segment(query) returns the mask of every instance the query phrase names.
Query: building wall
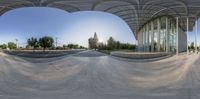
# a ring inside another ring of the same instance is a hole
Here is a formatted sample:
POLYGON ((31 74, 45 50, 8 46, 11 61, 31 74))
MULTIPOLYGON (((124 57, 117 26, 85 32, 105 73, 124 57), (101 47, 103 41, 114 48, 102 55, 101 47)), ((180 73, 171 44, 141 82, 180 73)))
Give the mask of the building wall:
POLYGON ((139 52, 143 51, 143 42, 142 38, 143 40, 142 32, 140 31, 137 36, 139 36, 136 38, 140 38, 138 40, 138 50, 139 52))
MULTIPOLYGON (((158 18, 151 21, 145 25, 143 27, 137 34, 138 42, 138 51, 141 52, 175 52, 176 50, 176 21, 173 20, 175 19, 168 17, 164 16, 159 18, 158 18)), ((178 40, 179 46, 179 52, 181 52, 186 51, 187 47, 187 37, 185 32, 180 28, 179 29, 179 42, 178 40)))
POLYGON ((187 49, 187 37, 186 32, 185 32, 181 29, 179 29, 179 52, 185 52, 187 49))

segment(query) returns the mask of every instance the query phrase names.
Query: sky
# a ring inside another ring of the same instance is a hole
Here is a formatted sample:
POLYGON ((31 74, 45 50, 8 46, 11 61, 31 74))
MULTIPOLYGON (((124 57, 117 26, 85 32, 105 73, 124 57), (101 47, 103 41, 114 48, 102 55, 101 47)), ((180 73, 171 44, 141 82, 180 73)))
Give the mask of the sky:
POLYGON ((115 39, 120 41, 124 43, 128 43, 135 44, 135 38, 131 30, 127 24, 120 18, 114 15, 107 13, 103 12, 91 11, 84 11, 72 13, 69 13, 63 10, 53 8, 41 7, 31 7, 27 8, 21 8, 13 10, 7 12, 1 16, 0 17, 0 44, 6 43, 9 42, 15 42, 16 39, 18 39, 18 45, 21 46, 25 46, 28 38, 32 37, 36 37, 39 38, 45 36, 50 36, 54 38, 54 39, 58 38, 58 45, 62 46, 64 44, 74 43, 77 44, 87 47, 88 45, 88 38, 92 37, 94 34, 96 32, 100 41, 105 43, 107 39, 111 36, 115 39))
MULTIPOLYGON (((188 43, 190 46, 191 42, 195 42, 196 26, 194 26, 192 32, 191 30, 188 34, 188 43)), ((198 19, 197 32, 197 38, 196 36, 197 40, 197 45, 200 46, 200 19, 198 19)))

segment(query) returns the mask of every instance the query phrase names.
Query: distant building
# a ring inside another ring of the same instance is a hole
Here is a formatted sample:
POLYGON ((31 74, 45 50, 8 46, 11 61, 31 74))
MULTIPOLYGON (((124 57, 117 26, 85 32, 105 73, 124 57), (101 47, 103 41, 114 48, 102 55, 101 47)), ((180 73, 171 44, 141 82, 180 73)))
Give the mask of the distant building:
POLYGON ((95 36, 88 39, 89 47, 91 49, 97 49, 98 47, 98 37, 95 31, 94 35, 95 36))

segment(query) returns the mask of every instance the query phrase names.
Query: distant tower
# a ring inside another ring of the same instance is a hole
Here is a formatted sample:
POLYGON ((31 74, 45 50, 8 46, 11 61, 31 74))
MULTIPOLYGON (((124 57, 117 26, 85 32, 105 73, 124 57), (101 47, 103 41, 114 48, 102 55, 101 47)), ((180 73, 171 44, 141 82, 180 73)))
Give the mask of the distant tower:
POLYGON ((94 37, 94 41, 97 42, 98 42, 98 37, 95 31, 94 37))
POLYGON ((98 45, 98 37, 96 33, 97 32, 95 32, 93 40, 94 40, 94 45, 95 51, 97 49, 98 45))

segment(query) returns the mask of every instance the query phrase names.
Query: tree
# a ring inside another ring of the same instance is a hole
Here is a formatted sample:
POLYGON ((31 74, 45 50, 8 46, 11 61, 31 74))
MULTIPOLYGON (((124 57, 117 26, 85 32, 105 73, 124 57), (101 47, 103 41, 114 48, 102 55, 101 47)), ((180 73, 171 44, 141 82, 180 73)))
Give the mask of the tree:
POLYGON ((78 49, 79 47, 79 45, 77 44, 68 44, 68 46, 67 47, 71 49, 78 49))
POLYGON ((89 48, 92 49, 107 50, 118 50, 123 49, 132 50, 136 50, 136 45, 134 45, 127 43, 121 43, 120 41, 116 41, 113 37, 111 37, 107 40, 107 44, 101 43, 103 42, 98 42, 98 38, 95 32, 94 37, 89 38, 88 40, 89 48))
POLYGON ((67 46, 67 45, 64 44, 63 47, 65 49, 69 48, 67 46))
POLYGON ((196 50, 195 49, 194 43, 193 41, 189 47, 189 50, 192 51, 196 50))
POLYGON ((0 44, 0 48, 3 49, 7 49, 7 45, 5 44, 1 45, 0 44))
POLYGON ((92 49, 94 48, 94 42, 93 38, 89 38, 88 40, 89 48, 92 49))
POLYGON ((107 48, 106 44, 105 44, 101 42, 99 43, 98 44, 98 49, 102 50, 106 50, 107 48))
POLYGON ((117 41, 116 44, 116 48, 119 49, 121 48, 121 44, 120 41, 117 41))
POLYGON ((116 40, 112 37, 110 37, 107 41, 107 49, 110 50, 116 50, 116 49, 118 50, 122 49, 129 50, 136 50, 136 45, 131 44, 127 43, 122 43, 119 41, 114 41, 116 40))
POLYGON ((107 42, 108 45, 107 45, 110 50, 116 49, 116 42, 113 37, 110 37, 107 42))
POLYGON ((39 47, 37 38, 31 37, 33 38, 29 38, 27 41, 29 47, 30 46, 34 48, 34 49, 38 47, 39 47))
POLYGON ((53 38, 48 36, 46 36, 39 39, 39 45, 44 48, 43 49, 45 52, 46 48, 50 48, 54 46, 53 44, 54 42, 53 38))
POLYGON ((83 46, 78 47, 81 49, 85 49, 85 47, 83 46))
POLYGON ((58 46, 57 45, 56 50, 62 50, 64 48, 62 46, 58 46))
POLYGON ((8 44, 8 48, 11 49, 16 49, 17 47, 17 45, 13 42, 9 42, 8 44))

